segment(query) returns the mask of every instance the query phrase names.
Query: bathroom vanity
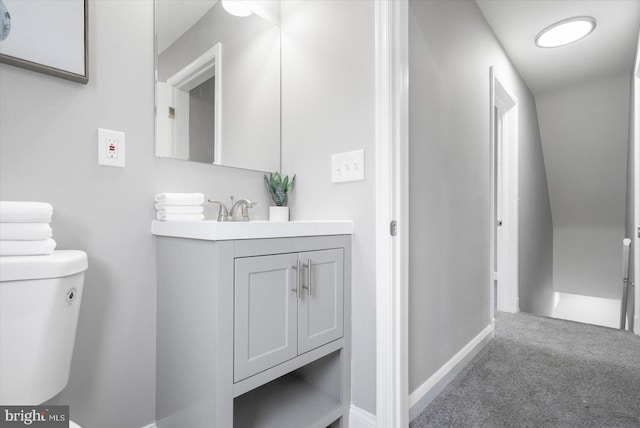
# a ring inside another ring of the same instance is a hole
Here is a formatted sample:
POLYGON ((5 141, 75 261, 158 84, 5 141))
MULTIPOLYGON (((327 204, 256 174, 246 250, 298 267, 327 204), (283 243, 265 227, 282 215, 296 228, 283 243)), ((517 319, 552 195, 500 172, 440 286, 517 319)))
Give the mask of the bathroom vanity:
POLYGON ((347 427, 350 401, 351 235, 353 227, 351 222, 298 222, 280 223, 258 222, 240 223, 207 221, 190 223, 154 222, 151 230, 157 237, 157 400, 156 421, 158 427, 228 427, 245 428, 347 427))

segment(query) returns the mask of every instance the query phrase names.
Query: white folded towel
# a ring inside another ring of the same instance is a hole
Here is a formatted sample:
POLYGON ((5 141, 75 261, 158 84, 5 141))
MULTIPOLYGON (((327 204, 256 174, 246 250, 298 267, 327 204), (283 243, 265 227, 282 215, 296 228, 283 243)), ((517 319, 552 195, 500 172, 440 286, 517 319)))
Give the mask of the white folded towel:
POLYGON ((200 221, 204 220, 204 214, 177 214, 161 213, 161 211, 157 211, 157 219, 161 221, 186 221, 193 222, 200 221))
POLYGON ((35 240, 44 240, 52 237, 52 227, 47 223, 0 223, 0 240, 32 241, 35 240))
POLYGON ((160 193, 155 196, 155 202, 170 205, 204 205, 204 194, 200 193, 160 193))
POLYGON ((180 206, 163 204, 164 203, 156 203, 155 208, 159 211, 164 211, 165 214, 198 214, 204 212, 204 207, 201 205, 197 206, 183 205, 180 206))
POLYGON ((37 255, 48 255, 52 254, 56 246, 56 242, 52 239, 48 239, 44 240, 26 241, 4 240, 0 240, 0 256, 14 256, 37 255))
POLYGON ((53 211, 52 204, 41 202, 4 201, 0 201, 0 222, 19 222, 50 223, 53 211))

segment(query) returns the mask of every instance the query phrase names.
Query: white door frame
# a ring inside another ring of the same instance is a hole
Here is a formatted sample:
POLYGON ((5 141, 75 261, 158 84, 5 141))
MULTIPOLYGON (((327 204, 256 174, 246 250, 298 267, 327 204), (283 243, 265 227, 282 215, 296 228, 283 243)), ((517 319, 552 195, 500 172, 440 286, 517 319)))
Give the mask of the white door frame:
POLYGON ((380 428, 387 427, 405 427, 409 426, 408 355, 408 172, 408 55, 408 0, 375 1, 376 137, 376 426, 380 428), (397 234, 393 237, 390 232, 391 221, 397 221, 397 234))
MULTIPOLYGON (((634 205, 633 209, 634 213, 632 236, 633 263, 634 267, 633 274, 632 283, 634 283, 634 330, 635 334, 640 335, 640 235, 640 45, 638 45, 634 67, 632 87, 633 88, 632 119, 631 130, 634 148, 634 169, 633 173, 634 185, 634 205)), ((640 34, 638 38, 638 43, 640 43, 640 34)))
POLYGON ((497 299, 497 310, 514 313, 519 311, 518 275, 518 100, 508 89, 497 75, 494 67, 490 67, 490 101, 491 109, 490 118, 491 170, 491 224, 490 243, 491 247, 490 258, 491 269, 493 273, 497 254, 498 270, 491 275, 490 288, 490 316, 494 319, 494 299, 497 299), (495 176, 496 165, 500 158, 502 162, 500 178, 495 176), (495 202, 499 196, 500 202, 500 217, 496 217, 495 202), (502 224, 497 230, 497 240, 495 236, 496 220, 500 220, 502 224), (498 283, 497 296, 494 296, 494 279, 498 283), (496 184, 501 191, 496 194, 496 184))
MULTIPOLYGON (((180 104, 181 108, 174 106, 180 113, 176 115, 175 123, 179 133, 174 137, 173 145, 185 138, 188 142, 189 122, 189 92, 196 87, 209 79, 214 78, 214 114, 212 119, 214 124, 214 164, 221 164, 222 114, 222 46, 219 42, 184 67, 173 75, 166 79, 166 84, 170 86, 174 102, 180 104), (180 133, 180 127, 184 130, 180 133)), ((164 114, 160 114, 158 117, 166 120, 164 114)), ((187 145, 187 160, 189 154, 187 145)))

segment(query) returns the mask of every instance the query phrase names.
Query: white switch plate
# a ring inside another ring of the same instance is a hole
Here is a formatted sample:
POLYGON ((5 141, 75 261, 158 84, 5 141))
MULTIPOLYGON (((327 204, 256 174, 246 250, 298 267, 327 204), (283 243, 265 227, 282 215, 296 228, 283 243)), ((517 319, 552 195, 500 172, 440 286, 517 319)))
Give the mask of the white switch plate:
POLYGON ((359 150, 332 155, 332 182, 335 183, 343 182, 364 180, 364 150, 359 150))
POLYGON ((126 152, 125 147, 125 134, 122 132, 99 128, 98 131, 98 164, 102 165, 120 167, 125 167, 125 156, 126 152))

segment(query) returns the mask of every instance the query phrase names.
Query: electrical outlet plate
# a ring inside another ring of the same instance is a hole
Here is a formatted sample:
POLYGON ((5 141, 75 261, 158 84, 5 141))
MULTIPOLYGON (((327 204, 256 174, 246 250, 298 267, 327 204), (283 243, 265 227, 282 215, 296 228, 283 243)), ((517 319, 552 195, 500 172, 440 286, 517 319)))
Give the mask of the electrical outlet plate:
POLYGON ((125 134, 122 132, 99 128, 98 131, 98 164, 102 165, 120 167, 125 167, 125 134))
POLYGON ((332 157, 332 182, 334 183, 364 180, 364 150, 356 150, 356 151, 334 154, 332 157))

